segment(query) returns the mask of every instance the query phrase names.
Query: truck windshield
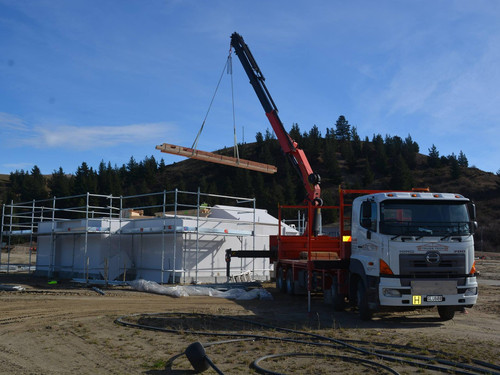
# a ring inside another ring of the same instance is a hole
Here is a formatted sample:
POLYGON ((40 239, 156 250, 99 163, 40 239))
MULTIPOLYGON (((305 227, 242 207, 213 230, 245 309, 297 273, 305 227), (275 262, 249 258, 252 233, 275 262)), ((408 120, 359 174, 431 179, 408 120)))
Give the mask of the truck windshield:
POLYGON ((384 234, 394 235, 429 236, 441 236, 464 235, 472 234, 466 202, 437 202, 421 200, 419 201, 395 200, 387 200, 380 203, 380 232, 384 234))

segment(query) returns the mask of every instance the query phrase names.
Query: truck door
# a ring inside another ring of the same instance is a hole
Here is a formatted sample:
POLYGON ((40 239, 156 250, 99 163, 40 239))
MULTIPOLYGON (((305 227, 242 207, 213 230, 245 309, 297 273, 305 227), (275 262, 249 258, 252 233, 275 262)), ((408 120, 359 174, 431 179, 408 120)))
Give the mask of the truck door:
POLYGON ((356 241, 352 250, 353 255, 360 260, 367 275, 378 276, 380 252, 383 245, 379 236, 377 223, 378 214, 377 203, 371 200, 364 200, 359 207, 359 215, 353 215, 353 220, 356 216, 360 219, 357 223, 353 223, 353 231, 356 241))

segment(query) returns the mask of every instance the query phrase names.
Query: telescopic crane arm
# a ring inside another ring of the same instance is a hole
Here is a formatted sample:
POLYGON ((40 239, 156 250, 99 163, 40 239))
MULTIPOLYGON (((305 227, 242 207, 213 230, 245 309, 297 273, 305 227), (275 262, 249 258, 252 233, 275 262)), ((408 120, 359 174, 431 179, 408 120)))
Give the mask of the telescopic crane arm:
POLYGON ((292 164, 299 174, 306 190, 308 200, 315 206, 321 206, 322 202, 320 195, 320 176, 313 171, 303 150, 298 148, 296 143, 286 131, 278 115, 278 110, 265 84, 265 79, 252 54, 244 41, 242 36, 237 33, 233 33, 231 37, 231 45, 239 59, 255 91, 260 102, 284 152, 288 157, 292 164))

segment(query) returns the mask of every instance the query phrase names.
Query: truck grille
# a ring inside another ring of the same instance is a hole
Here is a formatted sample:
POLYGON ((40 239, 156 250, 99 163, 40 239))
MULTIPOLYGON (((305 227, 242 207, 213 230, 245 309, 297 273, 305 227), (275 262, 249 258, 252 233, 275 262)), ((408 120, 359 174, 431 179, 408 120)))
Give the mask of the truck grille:
POLYGON ((466 273, 465 266, 465 254, 440 254, 440 260, 435 263, 431 263, 426 260, 426 254, 400 254, 399 258, 400 270, 400 276, 421 277, 453 277, 462 276, 466 273))

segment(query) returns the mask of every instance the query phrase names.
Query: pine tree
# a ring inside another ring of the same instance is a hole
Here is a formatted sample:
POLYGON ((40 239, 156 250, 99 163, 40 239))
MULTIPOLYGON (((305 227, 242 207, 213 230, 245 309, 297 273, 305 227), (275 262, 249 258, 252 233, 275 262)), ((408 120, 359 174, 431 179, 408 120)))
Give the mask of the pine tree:
POLYGON ((403 142, 401 138, 397 136, 392 137, 388 135, 386 135, 385 142, 385 147, 387 156, 391 159, 395 158, 397 155, 401 155, 402 154, 403 142))
POLYGON ((256 135, 256 141, 257 145, 261 145, 264 141, 264 138, 261 132, 257 132, 256 135))
POLYGON ((416 157, 419 151, 419 147, 417 143, 412 140, 411 135, 407 135, 409 136, 404 140, 402 147, 402 155, 406 162, 408 166, 412 170, 416 168, 416 157))
POLYGON ((289 134, 292 139, 293 140, 299 144, 301 144, 302 138, 301 132, 298 124, 297 123, 293 123, 290 131, 289 134))
POLYGON ((79 195, 89 193, 98 193, 98 181, 97 174, 91 167, 89 168, 86 162, 82 162, 81 166, 78 167, 75 176, 73 188, 73 195, 79 195))
POLYGON ((449 155, 448 159, 450 167, 451 178, 454 180, 458 179, 460 177, 461 173, 461 169, 459 163, 455 154, 453 153, 450 155, 449 155))
POLYGON ((458 165, 463 168, 467 168, 468 166, 468 160, 466 156, 465 155, 461 149, 458 158, 458 165))
POLYGON ((354 158, 357 159, 361 157, 362 155, 362 143, 359 135, 355 126, 353 126, 351 131, 352 135, 352 147, 354 155, 354 158))
POLYGON ((336 126, 335 135, 337 140, 342 141, 347 141, 351 140, 351 126, 343 115, 342 115, 337 119, 336 126))
POLYGON ((11 172, 9 178, 9 182, 10 188, 6 198, 6 202, 12 200, 17 202, 26 200, 23 196, 23 187, 24 181, 27 175, 24 170, 16 170, 15 172, 11 172))
POLYGON ((384 175, 387 173, 388 165, 388 159, 385 148, 384 141, 381 135, 377 134, 378 135, 374 135, 372 142, 373 142, 375 154, 375 167, 378 172, 384 175))
POLYGON ((435 147, 434 143, 430 149, 428 149, 429 153, 428 158, 428 166, 432 168, 436 168, 440 166, 441 162, 439 155, 439 150, 438 152, 436 145, 435 147))
POLYGON ((48 198, 47 183, 45 177, 41 173, 39 167, 35 165, 32 169, 30 174, 26 175, 23 181, 23 185, 22 194, 23 200, 40 200, 48 198))
POLYGON ((51 177, 48 182, 48 186, 50 190, 51 196, 62 197, 66 197, 71 195, 71 177, 67 176, 64 172, 62 167, 58 167, 60 168, 56 171, 54 170, 51 177))
POLYGON ((264 137, 264 141, 268 141, 276 139, 276 137, 273 131, 272 131, 268 128, 267 127, 264 137))
POLYGON ((308 133, 304 134, 305 135, 301 145, 298 146, 303 149, 310 161, 315 160, 319 157, 320 153, 321 141, 321 133, 315 124, 308 133))
POLYGON ((101 161, 98 168, 98 190, 100 194, 111 194, 111 176, 108 172, 108 170, 104 161, 105 160, 101 160, 101 161))

